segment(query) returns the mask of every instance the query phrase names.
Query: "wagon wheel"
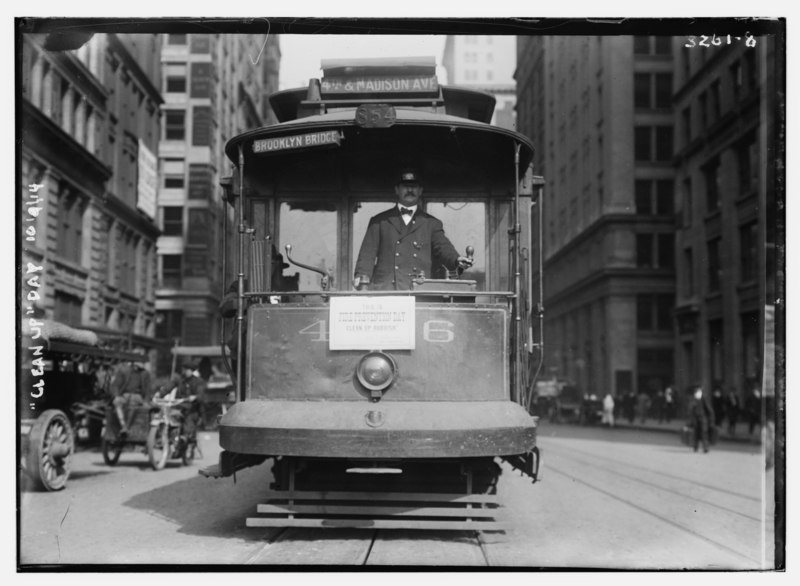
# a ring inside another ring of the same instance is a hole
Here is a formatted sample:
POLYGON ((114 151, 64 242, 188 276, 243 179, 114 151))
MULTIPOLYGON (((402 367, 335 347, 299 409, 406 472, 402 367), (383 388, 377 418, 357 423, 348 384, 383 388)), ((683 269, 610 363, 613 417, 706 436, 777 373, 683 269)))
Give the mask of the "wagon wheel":
POLYGON ((105 463, 110 466, 116 465, 120 457, 123 447, 122 441, 114 440, 103 437, 101 443, 103 458, 105 463))
POLYGON ((67 417, 61 410, 51 409, 43 412, 36 420, 31 430, 29 454, 27 468, 37 488, 54 491, 63 489, 69 476, 71 467, 71 457, 74 450, 74 438, 71 426, 67 417))
POLYGON ((171 449, 168 426, 163 423, 150 428, 147 440, 147 452, 150 463, 154 470, 160 470, 164 468, 169 457, 171 449))

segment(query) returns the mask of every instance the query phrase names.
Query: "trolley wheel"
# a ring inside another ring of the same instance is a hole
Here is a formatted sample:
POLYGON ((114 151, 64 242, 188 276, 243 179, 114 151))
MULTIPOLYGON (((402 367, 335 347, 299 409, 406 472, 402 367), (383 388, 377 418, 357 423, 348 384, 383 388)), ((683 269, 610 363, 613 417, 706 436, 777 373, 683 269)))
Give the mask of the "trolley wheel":
POLYGON ((101 444, 103 459, 106 465, 110 466, 114 466, 118 463, 123 447, 123 442, 118 440, 112 440, 102 437, 101 444))
POLYGON ((50 409, 43 412, 35 421, 30 432, 29 457, 26 463, 26 468, 37 488, 49 491, 56 491, 64 488, 68 479, 71 468, 71 457, 74 451, 74 438, 71 426, 67 417, 62 411, 55 409, 50 409))
POLYGON ((197 449, 196 444, 192 443, 188 443, 185 447, 182 454, 182 463, 185 465, 190 465, 194 461, 197 449))
POLYGON ((154 470, 160 470, 164 468, 169 457, 171 449, 168 426, 162 423, 157 426, 151 427, 148 434, 147 443, 147 452, 150 463, 154 470))

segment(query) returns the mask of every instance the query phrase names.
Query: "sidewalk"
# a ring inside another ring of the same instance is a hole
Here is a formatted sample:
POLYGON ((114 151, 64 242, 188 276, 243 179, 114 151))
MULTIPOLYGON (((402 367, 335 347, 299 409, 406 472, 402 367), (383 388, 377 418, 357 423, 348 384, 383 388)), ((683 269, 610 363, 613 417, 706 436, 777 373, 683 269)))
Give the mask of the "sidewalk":
MULTIPOLYGON (((680 434, 682 427, 686 425, 686 421, 681 419, 674 419, 669 423, 663 422, 659 423, 656 419, 649 419, 642 423, 637 419, 632 423, 629 423, 627 419, 617 419, 614 426, 618 429, 630 429, 680 434)), ((761 435, 760 428, 751 437, 748 433, 748 423, 741 423, 736 426, 736 433, 732 435, 728 431, 727 421, 719 429, 719 441, 723 441, 758 444, 761 444, 761 435)))

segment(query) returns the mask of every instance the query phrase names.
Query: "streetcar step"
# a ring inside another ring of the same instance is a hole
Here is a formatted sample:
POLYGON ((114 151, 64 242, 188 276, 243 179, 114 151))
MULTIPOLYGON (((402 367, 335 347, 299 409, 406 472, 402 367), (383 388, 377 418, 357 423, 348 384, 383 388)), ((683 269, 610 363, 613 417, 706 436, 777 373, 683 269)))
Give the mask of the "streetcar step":
POLYGON ((264 516, 247 518, 247 527, 294 527, 459 530, 482 530, 495 531, 505 529, 508 524, 495 518, 499 508, 497 495, 467 494, 377 492, 288 491, 274 491, 267 493, 267 502, 257 506, 257 513, 264 516))

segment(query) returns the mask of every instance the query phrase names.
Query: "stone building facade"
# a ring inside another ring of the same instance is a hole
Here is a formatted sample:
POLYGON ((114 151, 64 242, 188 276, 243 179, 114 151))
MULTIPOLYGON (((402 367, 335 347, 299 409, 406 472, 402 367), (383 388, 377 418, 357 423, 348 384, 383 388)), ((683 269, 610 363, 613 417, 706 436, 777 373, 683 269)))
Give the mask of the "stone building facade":
POLYGON ((266 98, 277 89, 280 54, 278 37, 270 35, 180 33, 166 35, 160 56, 164 99, 164 123, 159 142, 160 177, 158 188, 158 220, 163 232, 158 241, 157 336, 165 344, 159 362, 161 372, 169 368, 168 347, 176 343, 192 346, 217 345, 221 340, 218 306, 225 283, 233 279, 232 259, 223 257, 224 222, 228 222, 228 236, 234 238, 232 210, 222 203, 219 177, 230 174, 232 168, 223 151, 226 142, 238 133, 276 121, 266 98))
POLYGON ((19 69, 21 73, 19 175, 20 218, 23 237, 20 248, 23 268, 30 263, 41 268, 36 304, 47 317, 74 327, 95 331, 105 346, 151 351, 155 346, 155 296, 156 244, 159 232, 155 219, 156 155, 160 130, 160 37, 156 35, 94 34, 72 49, 48 49, 48 35, 22 34, 19 69))

